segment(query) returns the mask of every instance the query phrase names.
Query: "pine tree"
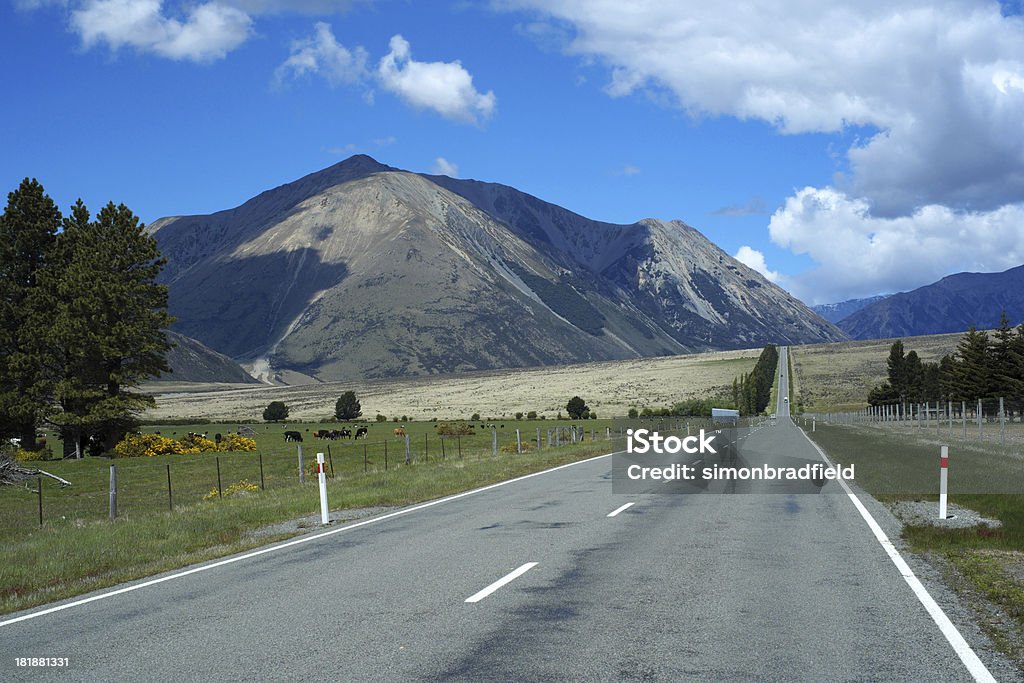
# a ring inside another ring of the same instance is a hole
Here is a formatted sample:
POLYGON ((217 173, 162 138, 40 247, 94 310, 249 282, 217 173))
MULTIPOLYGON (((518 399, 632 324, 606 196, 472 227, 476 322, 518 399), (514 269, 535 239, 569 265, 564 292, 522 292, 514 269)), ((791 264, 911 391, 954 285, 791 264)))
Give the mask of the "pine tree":
POLYGON ((350 390, 343 393, 336 402, 335 413, 336 420, 352 420, 361 416, 361 406, 356 396, 355 392, 350 390))
POLYGON ((1016 336, 1005 311, 1001 312, 1000 327, 995 331, 991 351, 992 384, 991 391, 993 396, 1011 398, 1021 396, 1024 392, 1024 378, 1019 374, 1022 362, 1021 350, 1015 340, 1016 336))
POLYGON ((959 390, 958 382, 959 372, 957 361, 953 355, 947 354, 939 360, 939 375, 938 379, 941 396, 948 401, 965 400, 959 390))
POLYGON ((924 370, 920 358, 915 350, 911 350, 906 355, 903 362, 904 396, 909 402, 916 403, 924 400, 922 388, 923 389, 924 370))
POLYGON ((888 382, 896 398, 901 401, 906 400, 908 391, 906 369, 906 360, 904 352, 904 346, 901 340, 898 340, 890 346, 890 354, 887 361, 888 382))
POLYGON ((167 288, 154 281, 166 261, 160 256, 155 240, 144 232, 144 227, 126 206, 108 203, 91 222, 86 208, 79 200, 65 224, 56 249, 58 267, 48 274, 44 290, 54 306, 49 340, 60 355, 63 371, 54 393, 57 404, 49 420, 60 427, 66 442, 82 444, 89 435, 98 437, 104 451, 111 451, 126 429, 131 428, 139 411, 154 404, 153 398, 130 390, 143 381, 169 371, 165 356, 170 347, 163 330, 174 320, 167 314, 167 288))
POLYGON ((0 219, 0 436, 17 435, 25 447, 32 448, 35 443, 36 425, 48 402, 49 388, 42 359, 35 351, 41 347, 36 338, 46 311, 41 309, 33 295, 40 274, 49 259, 61 220, 60 211, 37 180, 25 178, 18 189, 8 194, 8 203, 0 219))
POLYGON ((962 398, 969 401, 988 398, 990 394, 992 372, 989 355, 989 339, 986 333, 979 331, 972 325, 961 339, 956 352, 958 360, 956 382, 958 392, 962 398))

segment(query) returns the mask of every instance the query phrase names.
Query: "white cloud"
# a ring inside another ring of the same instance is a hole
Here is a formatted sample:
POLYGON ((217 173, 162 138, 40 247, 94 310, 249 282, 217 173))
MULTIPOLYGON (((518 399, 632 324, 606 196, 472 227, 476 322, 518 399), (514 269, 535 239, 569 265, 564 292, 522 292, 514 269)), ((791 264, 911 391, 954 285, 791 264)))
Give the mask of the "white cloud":
POLYGON ((290 77, 301 77, 308 74, 320 74, 332 85, 357 82, 363 79, 366 74, 367 52, 360 46, 350 51, 337 41, 329 25, 319 21, 314 27, 314 36, 294 41, 291 48, 291 56, 275 70, 275 83, 280 84, 290 77))
POLYGON ((631 164, 626 164, 622 167, 621 171, 622 175, 631 176, 639 174, 641 170, 638 166, 631 164))
POLYGON ((862 125, 865 138, 847 150, 850 172, 839 187, 852 196, 865 197, 876 216, 911 215, 918 207, 938 203, 966 210, 988 210, 1024 199, 1024 88, 1024 22, 1020 17, 1003 17, 998 2, 972 0, 857 2, 834 0, 795 3, 784 0, 756 0, 744 3, 682 3, 672 0, 627 3, 616 0, 506 0, 501 6, 536 9, 541 17, 576 30, 566 50, 585 59, 601 61, 610 69, 606 92, 618 98, 639 91, 655 91, 696 116, 722 115, 767 121, 782 133, 836 132, 862 125))
POLYGON ((867 200, 851 198, 833 188, 820 189, 808 187, 794 194, 771 218, 769 232, 773 242, 796 253, 809 255, 818 265, 809 271, 786 279, 795 295, 810 303, 823 303, 888 292, 910 289, 935 281, 952 272, 969 271, 991 272, 1004 270, 1024 262, 1024 203, 1007 205, 990 211, 968 212, 937 205, 920 206, 912 215, 888 218, 871 216, 867 200))
POLYGON ((713 215, 732 217, 755 215, 767 213, 767 208, 763 199, 758 196, 753 196, 747 202, 741 205, 729 205, 721 207, 712 212, 713 215))
POLYGON ((763 253, 746 245, 742 245, 738 250, 734 258, 762 275, 771 282, 777 283, 780 277, 778 272, 769 270, 763 253))
POLYGON ((222 58, 245 41, 250 36, 251 20, 244 12, 217 2, 210 2, 193 6, 182 20, 164 15, 161 0, 90 0, 71 12, 71 26, 80 36, 86 48, 105 42, 113 51, 127 45, 143 52, 150 52, 176 60, 186 59, 201 62, 222 58))
POLYGON ((447 118, 475 123, 490 116, 495 109, 496 99, 493 92, 481 93, 474 88, 472 75, 458 62, 419 62, 412 59, 410 45, 401 35, 395 35, 390 42, 390 52, 381 59, 378 65, 377 76, 382 87, 394 93, 414 107, 433 110, 447 118))
POLYGON ((440 156, 435 159, 435 161, 431 172, 437 175, 443 175, 455 178, 459 176, 459 170, 458 165, 440 156))

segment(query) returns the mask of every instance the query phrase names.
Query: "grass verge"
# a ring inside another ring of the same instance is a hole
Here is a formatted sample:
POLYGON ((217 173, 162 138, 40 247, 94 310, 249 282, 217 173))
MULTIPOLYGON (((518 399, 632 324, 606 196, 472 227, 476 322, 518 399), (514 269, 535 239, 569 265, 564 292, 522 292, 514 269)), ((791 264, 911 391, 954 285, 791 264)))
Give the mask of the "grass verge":
MULTIPOLYGON (((914 552, 934 560, 963 599, 975 611, 979 623, 1000 650, 1024 668, 1024 494, 1009 491, 1024 491, 1024 470, 1020 454, 993 444, 956 444, 950 466, 950 502, 977 511, 986 517, 1000 520, 1002 527, 995 529, 984 526, 955 529, 912 523, 903 527, 902 537, 914 552)), ((890 503, 902 500, 938 500, 938 436, 909 429, 818 425, 815 434, 809 434, 835 461, 857 464, 857 483, 881 502, 890 503)))

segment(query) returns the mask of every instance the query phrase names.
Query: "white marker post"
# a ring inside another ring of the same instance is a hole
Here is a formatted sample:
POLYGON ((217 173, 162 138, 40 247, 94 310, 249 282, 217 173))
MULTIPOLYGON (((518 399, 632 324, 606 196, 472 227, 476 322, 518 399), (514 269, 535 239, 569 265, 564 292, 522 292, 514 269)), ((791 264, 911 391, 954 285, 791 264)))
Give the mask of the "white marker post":
POLYGON ((325 525, 329 524, 329 514, 326 481, 326 476, 324 464, 324 453, 317 453, 317 467, 321 509, 321 523, 325 525))
POLYGON ((947 498, 948 476, 948 446, 941 446, 940 465, 940 483, 939 506, 939 519, 943 520, 947 519, 947 498))

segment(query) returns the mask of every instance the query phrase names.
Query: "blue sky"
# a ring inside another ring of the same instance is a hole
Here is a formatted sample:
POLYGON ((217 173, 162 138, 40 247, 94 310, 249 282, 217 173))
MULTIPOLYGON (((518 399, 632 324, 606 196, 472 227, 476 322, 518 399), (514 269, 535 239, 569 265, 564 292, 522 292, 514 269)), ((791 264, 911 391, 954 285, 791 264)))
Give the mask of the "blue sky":
POLYGON ((126 203, 147 222, 165 215, 213 212, 360 152, 399 168, 505 183, 595 219, 624 223, 647 217, 682 220, 811 304, 913 288, 962 270, 998 271, 1024 263, 1024 29, 1015 5, 978 2, 805 3, 752 1, 739 10, 660 0, 626 3, 607 0, 496 0, 492 2, 403 2, 396 0, 211 0, 182 3, 153 0, 0 0, 0 39, 7 104, 0 111, 0 185, 9 192, 25 176, 37 177, 64 209, 80 195, 93 209, 110 200, 126 203))

